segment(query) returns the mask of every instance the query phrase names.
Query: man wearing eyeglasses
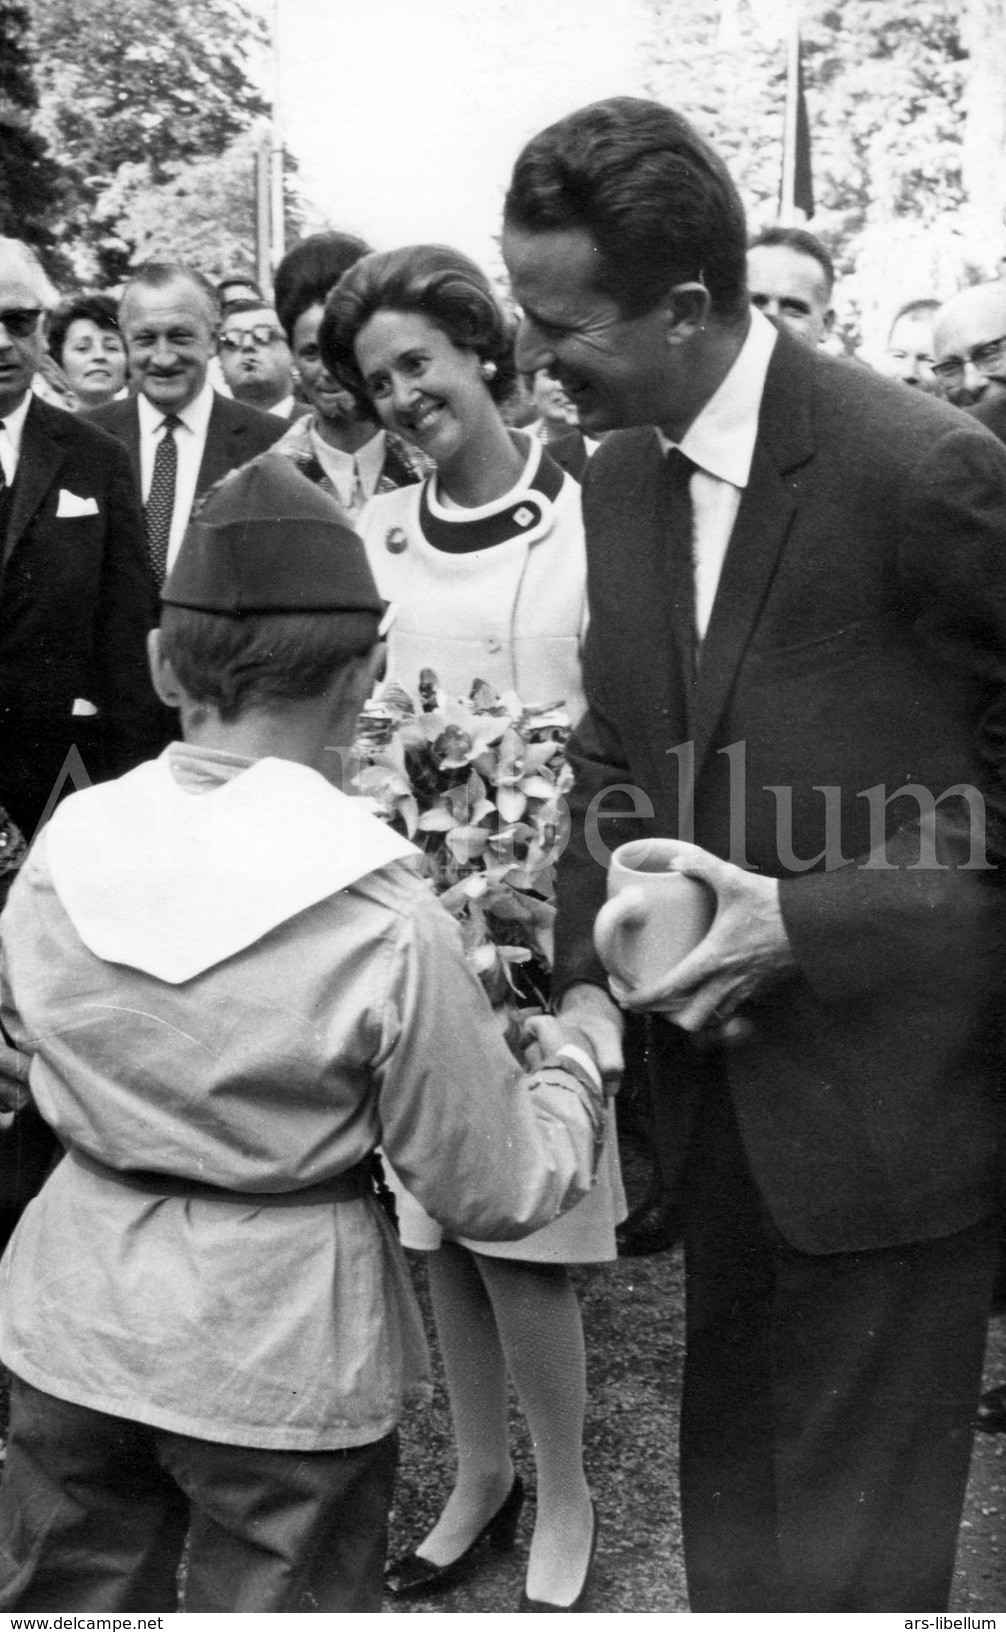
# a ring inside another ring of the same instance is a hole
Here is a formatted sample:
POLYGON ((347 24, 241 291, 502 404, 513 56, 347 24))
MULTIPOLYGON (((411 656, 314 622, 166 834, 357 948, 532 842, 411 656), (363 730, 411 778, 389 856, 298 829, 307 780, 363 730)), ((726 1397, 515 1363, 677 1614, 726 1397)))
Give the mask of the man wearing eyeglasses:
POLYGON ((956 405, 968 409, 1006 442, 1006 282, 996 280, 962 290, 943 305, 937 315, 933 338, 935 375, 945 396, 956 405))
POLYGON ((307 414, 309 410, 295 400, 292 355, 275 311, 262 300, 231 303, 227 310, 219 341, 219 358, 223 376, 234 399, 287 421, 307 414))

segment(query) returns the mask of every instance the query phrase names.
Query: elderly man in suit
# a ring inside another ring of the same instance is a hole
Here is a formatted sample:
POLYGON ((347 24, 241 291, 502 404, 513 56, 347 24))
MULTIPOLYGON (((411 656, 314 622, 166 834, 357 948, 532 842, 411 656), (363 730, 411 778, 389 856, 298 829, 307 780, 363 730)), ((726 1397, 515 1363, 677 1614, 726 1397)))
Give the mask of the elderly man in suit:
POLYGON ((716 916, 702 945, 645 991, 613 984, 622 1002, 653 1015, 656 1106, 669 1161, 681 1165, 687 1280, 687 1349, 681 1427, 682 1518, 691 1607, 700 1611, 829 1611, 939 1608, 949 1593, 995 1258, 1002 897, 999 885, 1006 746, 1006 454, 989 434, 944 404, 822 355, 748 306, 743 206, 721 161, 676 113, 654 103, 620 98, 576 112, 530 141, 517 163, 506 202, 503 250, 521 314, 518 366, 554 369, 589 435, 616 427, 589 464, 584 485, 591 619, 584 657, 588 713, 573 736, 573 836, 560 864, 556 970, 562 1018, 608 1070, 617 1070, 619 1017, 591 940, 610 847, 645 834, 684 840, 677 864, 715 892, 716 916))
POLYGON ((120 308, 120 326, 126 343, 134 396, 93 411, 91 419, 126 443, 144 510, 150 566, 157 585, 161 584, 176 555, 196 499, 230 471, 272 445, 285 431, 283 419, 215 393, 207 376, 211 358, 215 355, 220 324, 220 300, 214 287, 193 268, 173 263, 152 263, 136 272, 125 287, 120 308))
POLYGON ((31 394, 30 385, 45 349, 41 331, 43 312, 56 297, 32 251, 15 239, 0 241, 0 740, 0 800, 29 839, 54 789, 68 752, 76 745, 92 778, 102 769, 116 775, 142 757, 155 701, 146 672, 145 638, 154 614, 154 596, 144 562, 143 524, 126 457, 120 444, 81 417, 54 408, 31 394), (101 744, 100 765, 82 745, 85 730, 91 747, 101 744))
MULTIPOLYGON (((32 252, 17 239, 0 238, 0 802, 29 840, 59 787, 64 766, 79 786, 81 766, 90 780, 124 771, 144 757, 156 703, 147 674, 145 641, 155 611, 152 587, 145 563, 143 525, 126 454, 119 443, 92 425, 37 398, 30 386, 45 353, 43 311, 56 304, 56 294, 32 252), (67 762, 75 748, 80 760, 67 762)), ((38 1188, 55 1147, 51 1133, 31 1110, 0 1130, 0 1248, 5 1244, 21 1209, 38 1188)))

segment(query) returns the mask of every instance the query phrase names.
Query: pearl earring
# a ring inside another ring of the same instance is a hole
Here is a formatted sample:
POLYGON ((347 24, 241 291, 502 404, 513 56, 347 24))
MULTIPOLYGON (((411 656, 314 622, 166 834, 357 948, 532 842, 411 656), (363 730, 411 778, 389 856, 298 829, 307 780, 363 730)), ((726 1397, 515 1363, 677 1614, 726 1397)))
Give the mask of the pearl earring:
POLYGON ((492 360, 482 361, 480 368, 480 373, 482 377, 487 383, 492 381, 496 376, 498 371, 496 363, 492 360))

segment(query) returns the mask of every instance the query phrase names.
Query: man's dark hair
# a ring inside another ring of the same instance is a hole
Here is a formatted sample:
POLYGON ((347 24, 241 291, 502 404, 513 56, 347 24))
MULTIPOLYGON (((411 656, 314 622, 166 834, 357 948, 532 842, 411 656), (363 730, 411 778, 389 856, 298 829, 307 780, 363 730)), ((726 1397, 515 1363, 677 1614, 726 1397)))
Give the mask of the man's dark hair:
POLYGON ((329 293, 345 272, 363 256, 370 253, 370 246, 357 237, 336 231, 329 231, 309 236, 289 251, 280 262, 274 278, 274 306, 289 343, 293 345, 293 329, 299 317, 313 306, 324 303, 329 293))
POLYGON ((456 347, 474 350, 482 361, 494 364, 493 376, 485 383, 494 400, 501 403, 511 394, 516 380, 512 330, 488 279, 476 263, 458 251, 442 245, 416 245, 385 253, 374 253, 357 262, 344 276, 329 297, 317 340, 325 366, 361 400, 367 401, 366 386, 355 360, 354 341, 374 313, 385 310, 419 314, 445 333, 456 347))
POLYGON ((942 303, 934 297, 925 297, 915 299, 904 304, 897 310, 892 319, 888 331, 888 341, 894 329, 902 319, 911 317, 934 316, 940 308, 942 303))
POLYGON ((215 286, 222 304, 230 304, 226 298, 226 289, 238 287, 249 289, 257 297, 262 298, 262 290, 254 278, 249 275, 235 272, 220 279, 215 286))
POLYGON ((183 262, 148 262, 132 272, 126 284, 120 304, 120 311, 127 302, 131 293, 138 288, 164 288, 177 281, 189 282, 205 297, 208 310, 215 325, 219 323, 222 311, 220 298, 217 290, 207 277, 195 268, 183 262))
POLYGON ((191 700, 216 707, 223 721, 232 721, 253 707, 266 707, 320 695, 338 671, 353 659, 366 656, 378 640, 379 617, 369 612, 269 614, 233 617, 167 605, 161 611, 161 649, 191 700))
POLYGON ((777 224, 764 228, 753 237, 749 245, 750 250, 761 247, 782 247, 814 260, 821 268, 827 281, 827 292, 829 299, 834 286, 836 274, 832 258, 822 241, 814 234, 803 228, 777 224))
POLYGON ((721 159, 680 115, 656 102, 622 96, 592 104, 560 120, 533 138, 517 159, 503 212, 507 226, 530 232, 584 229, 599 250, 596 289, 615 301, 624 317, 638 317, 652 310, 675 284, 698 280, 709 290, 713 313, 725 320, 740 319, 747 311, 745 264, 746 226, 740 197, 721 159))
POLYGON ((108 332, 119 333, 118 317, 119 305, 117 300, 105 293, 80 294, 60 304, 49 317, 46 328, 46 338, 50 354, 57 363, 62 364, 62 355, 69 329, 75 321, 91 321, 100 329, 108 332))

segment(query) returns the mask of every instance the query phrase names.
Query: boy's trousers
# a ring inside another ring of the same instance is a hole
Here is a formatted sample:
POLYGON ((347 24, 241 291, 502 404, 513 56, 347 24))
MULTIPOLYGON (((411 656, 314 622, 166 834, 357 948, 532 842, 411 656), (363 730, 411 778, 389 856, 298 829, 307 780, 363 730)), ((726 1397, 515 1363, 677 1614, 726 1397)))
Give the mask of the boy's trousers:
POLYGON ((389 1512, 397 1460, 397 1434, 351 1449, 310 1452, 239 1447, 192 1438, 66 1402, 12 1378, 10 1441, 0 1492, 0 1609, 8 1612, 60 1610, 170 1612, 179 1608, 177 1577, 188 1539, 183 1604, 187 1611, 380 1611, 389 1512))

